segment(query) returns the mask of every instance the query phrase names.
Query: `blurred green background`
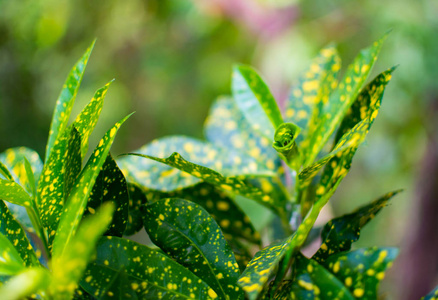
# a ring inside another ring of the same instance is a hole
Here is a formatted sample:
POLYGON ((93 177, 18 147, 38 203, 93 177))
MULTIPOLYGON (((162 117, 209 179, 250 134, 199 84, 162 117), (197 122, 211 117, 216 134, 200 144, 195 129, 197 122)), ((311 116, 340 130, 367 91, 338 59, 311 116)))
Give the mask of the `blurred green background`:
MULTIPOLYGON (((373 72, 373 76, 394 65, 400 65, 387 89, 380 114, 364 146, 360 148, 350 173, 341 185, 332 203, 333 214, 340 215, 389 191, 404 187, 405 192, 373 222, 364 230, 358 246, 387 245, 405 247, 409 242, 409 227, 420 219, 415 215, 420 188, 420 164, 430 141, 436 136, 436 116, 431 112, 438 101, 438 2, 423 0, 354 1, 340 0, 208 0, 156 0, 104 1, 30 0, 14 1, 0 0, 0 151, 17 146, 28 146, 43 155, 54 104, 69 69, 93 40, 97 37, 97 43, 85 75, 76 103, 74 115, 91 99, 95 90, 113 78, 117 79, 110 88, 99 124, 90 144, 96 144, 101 135, 116 121, 132 111, 137 112, 122 128, 113 148, 115 154, 131 151, 158 137, 171 134, 180 134, 202 137, 202 125, 211 103, 218 95, 229 94, 231 67, 236 62, 253 64, 261 72, 281 104, 287 96, 289 88, 319 49, 331 42, 337 43, 345 67, 360 50, 392 29, 373 72)), ((394 271, 383 288, 389 295, 388 299, 400 299, 400 280, 394 271)), ((428 278, 429 284, 436 283, 436 278, 428 278)))

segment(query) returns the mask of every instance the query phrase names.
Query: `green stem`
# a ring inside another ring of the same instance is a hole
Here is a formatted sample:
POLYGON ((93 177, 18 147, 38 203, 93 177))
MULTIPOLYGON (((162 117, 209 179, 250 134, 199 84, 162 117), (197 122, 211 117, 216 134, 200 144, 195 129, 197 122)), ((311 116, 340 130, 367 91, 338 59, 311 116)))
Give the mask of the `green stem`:
POLYGON ((46 255, 50 258, 50 253, 49 249, 48 242, 41 220, 39 217, 38 211, 35 205, 32 206, 34 207, 26 207, 26 210, 28 214, 33 226, 35 229, 36 233, 43 243, 44 249, 46 251, 46 255))

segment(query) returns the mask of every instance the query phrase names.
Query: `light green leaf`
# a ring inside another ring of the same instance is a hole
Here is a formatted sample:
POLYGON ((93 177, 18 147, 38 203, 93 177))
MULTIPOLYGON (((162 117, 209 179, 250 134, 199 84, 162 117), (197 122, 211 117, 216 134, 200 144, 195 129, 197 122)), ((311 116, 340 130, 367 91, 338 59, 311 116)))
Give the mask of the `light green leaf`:
POLYGON ((204 280, 218 295, 220 299, 243 299, 243 292, 236 284, 239 274, 239 268, 232 251, 226 242, 218 225, 201 206, 189 201, 175 198, 171 199, 163 199, 147 205, 143 220, 145 227, 152 241, 170 256, 204 280))
POLYGON ((0 257, 0 275, 14 275, 25 269, 25 264, 23 260, 20 255, 14 247, 14 246, 7 237, 0 233, 0 250, 1 248, 0 257))
POLYGON ((0 199, 4 200, 17 205, 28 207, 32 207, 32 200, 28 193, 18 184, 16 182, 2 179, 0 179, 0 199))
POLYGON ((368 76, 387 35, 377 41, 370 47, 361 51, 352 64, 348 68, 343 78, 335 92, 331 94, 328 102, 324 105, 323 110, 322 118, 310 141, 307 158, 305 165, 312 163, 326 143, 356 98, 361 88, 368 76))
POLYGON ((88 263, 95 250, 95 245, 110 224, 114 210, 114 204, 109 202, 102 205, 95 214, 85 218, 81 223, 76 233, 68 242, 61 256, 53 255, 53 275, 56 280, 52 282, 50 289, 51 293, 59 299, 70 299, 74 292, 80 279, 81 279, 88 263))
POLYGON ((276 129, 283 121, 280 111, 275 100, 268 87, 258 74, 250 66, 238 65, 233 68, 232 81, 232 90, 233 96, 240 110, 254 129, 258 131, 266 137, 271 143, 276 129))
POLYGON ((99 298, 112 294, 103 295, 107 288, 119 275, 120 270, 124 269, 128 277, 130 289, 135 292, 140 299, 197 299, 201 300, 218 298, 217 294, 203 281, 191 272, 165 255, 159 252, 129 240, 116 237, 103 237, 99 242, 97 246, 97 251, 96 260, 89 265, 81 285, 87 292, 99 298))
POLYGON ((83 159, 88 150, 89 137, 96 125, 101 112, 106 94, 110 85, 114 80, 112 80, 103 87, 97 90, 94 96, 91 100, 87 105, 77 117, 74 123, 74 125, 78 131, 81 135, 81 156, 83 159))
POLYGON ((67 127, 68 122, 76 96, 84 74, 87 64, 95 43, 95 40, 71 70, 64 84, 60 94, 57 100, 51 123, 48 140, 46 148, 45 162, 49 159, 56 140, 61 136, 63 132, 67 127))
POLYGON ((4 179, 11 180, 13 180, 13 178, 7 167, 0 161, 0 173, 3 177, 4 175, 4 179))
POLYGON ((130 115, 129 115, 116 124, 109 130, 107 132, 101 140, 86 164, 74 186, 66 202, 66 204, 63 210, 53 244, 53 254, 60 257, 64 251, 66 246, 71 238, 74 236, 87 204, 88 199, 100 170, 104 163, 108 154, 117 132, 120 127, 130 115))
POLYGON ((323 242, 320 248, 312 258, 319 262, 323 262, 328 257, 339 252, 347 251, 351 249, 351 244, 359 239, 361 229, 364 226, 377 215, 382 208, 386 206, 388 201, 400 191, 395 191, 387 194, 369 204, 358 209, 354 212, 331 220, 324 227, 321 236, 323 242))
POLYGON ((379 283, 384 277, 386 269, 390 268, 398 253, 398 249, 394 248, 380 248, 375 247, 371 248, 360 249, 346 253, 341 253, 330 256, 324 263, 323 265, 337 277, 342 282, 343 282, 355 298, 364 299, 377 299, 377 291, 379 283))
POLYGON ((53 277, 51 275, 45 268, 37 267, 33 268, 29 268, 17 275, 8 280, 4 285, 0 287, 0 298, 3 300, 10 300, 27 299, 40 291, 45 291, 53 277))

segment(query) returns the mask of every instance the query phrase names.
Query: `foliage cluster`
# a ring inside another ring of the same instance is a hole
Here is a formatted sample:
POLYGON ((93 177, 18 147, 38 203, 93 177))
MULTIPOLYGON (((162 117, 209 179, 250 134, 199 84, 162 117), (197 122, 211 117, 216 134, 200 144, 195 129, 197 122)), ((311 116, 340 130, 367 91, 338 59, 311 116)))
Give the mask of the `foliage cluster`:
MULTIPOLYGON (((110 82, 100 89, 71 125, 67 123, 94 43, 70 72, 55 107, 44 161, 32 150, 24 147, 9 149, 0 155, 0 210, 0 267, 2 299, 19 299, 27 297, 42 299, 139 299, 378 299, 378 285, 398 253, 398 249, 373 247, 351 250, 352 244, 358 240, 361 230, 388 202, 398 191, 389 193, 349 214, 331 220, 321 229, 314 226, 316 219, 350 169, 353 156, 367 134, 378 112, 384 91, 395 68, 383 72, 364 86, 385 37, 360 53, 339 80, 340 59, 334 46, 324 47, 294 88, 282 114, 267 86, 252 68, 241 65, 234 67, 232 81, 232 97, 219 98, 214 104, 205 125, 205 141, 183 136, 163 137, 128 155, 113 159, 109 151, 118 130, 129 116, 124 118, 107 131, 83 167, 82 163, 88 151, 88 139, 98 120, 110 82), (256 202, 275 214, 274 232, 261 236, 239 204, 244 197, 256 202), (154 245, 148 246, 124 238, 138 232, 144 227, 154 245), (310 259, 299 251, 319 236, 323 239, 320 248, 310 259)), ((425 299, 435 299, 438 291, 434 291, 425 299)))

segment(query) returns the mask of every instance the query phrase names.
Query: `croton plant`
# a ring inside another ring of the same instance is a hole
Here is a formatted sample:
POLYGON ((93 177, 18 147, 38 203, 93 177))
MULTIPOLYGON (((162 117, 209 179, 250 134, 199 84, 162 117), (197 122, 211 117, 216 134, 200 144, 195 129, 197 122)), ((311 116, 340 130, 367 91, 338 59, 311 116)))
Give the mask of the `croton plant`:
MULTIPOLYGON (((325 47, 312 62, 291 92, 284 110, 280 110, 268 87, 251 67, 240 65, 233 68, 231 97, 220 97, 213 105, 204 127, 205 141, 183 136, 173 136, 158 139, 132 153, 113 158, 109 151, 119 128, 128 117, 115 124, 103 137, 83 167, 88 150, 88 139, 98 120, 110 82, 96 91, 94 97, 69 126, 70 115, 94 42, 69 73, 56 104, 43 161, 35 151, 23 147, 9 149, 0 154, 0 261, 0 299, 330 299, 377 299, 379 283, 397 255, 398 249, 376 247, 351 249, 361 230, 388 202, 398 191, 391 192, 347 215, 335 218, 320 229, 315 224, 319 214, 348 172, 355 152, 364 139, 377 115, 385 88, 395 68, 388 69, 364 86, 385 37, 360 53, 339 79, 341 62, 334 46, 325 47), (255 200, 264 213, 270 211, 274 217, 261 234, 256 230, 245 206, 255 200), (320 237, 320 248, 310 258, 302 254, 301 249, 320 237), (145 228, 150 241, 141 244, 126 238, 145 228)), ((436 289, 424 299, 437 299, 436 289)))

